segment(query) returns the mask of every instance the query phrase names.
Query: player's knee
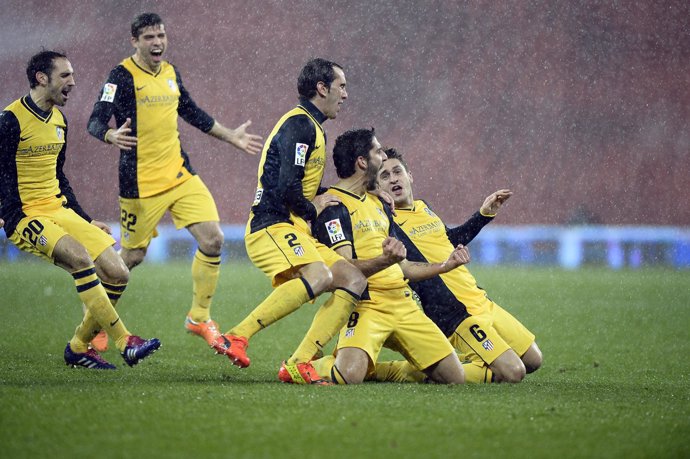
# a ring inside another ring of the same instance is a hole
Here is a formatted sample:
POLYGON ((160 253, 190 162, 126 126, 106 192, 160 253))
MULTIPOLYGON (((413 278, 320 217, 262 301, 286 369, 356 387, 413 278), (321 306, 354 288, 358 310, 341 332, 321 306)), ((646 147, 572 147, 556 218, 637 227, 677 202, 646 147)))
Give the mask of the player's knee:
POLYGON ((515 364, 506 366, 502 369, 498 375, 501 382, 513 383, 517 383, 521 382, 524 378, 526 374, 526 369, 524 365, 520 361, 520 364, 515 364))
POLYGON ((199 248, 205 255, 210 256, 218 256, 221 254, 222 248, 224 241, 224 236, 222 231, 213 231, 202 240, 199 241, 199 248))
POLYGON ((350 263, 345 261, 341 261, 333 265, 333 288, 341 287, 355 293, 360 294, 364 291, 367 285, 367 279, 360 270, 350 263))
POLYGON ((147 248, 133 249, 126 249, 122 248, 120 252, 120 255, 126 266, 128 270, 132 270, 135 267, 142 263, 145 257, 147 252, 147 248))
POLYGON ((522 360, 524 364, 526 369, 526 373, 532 373, 538 370, 542 366, 543 360, 543 356, 541 351, 534 342, 527 352, 523 355, 522 360))
POLYGON ((301 268, 300 273, 303 278, 310 286, 315 297, 316 296, 329 289, 333 281, 333 274, 326 264, 322 262, 314 262, 301 268))
POLYGON ((334 374, 337 382, 349 384, 359 384, 365 381, 369 365, 369 360, 367 355, 363 350, 354 348, 347 348, 337 355, 333 370, 334 374))
POLYGON ((109 267, 103 270, 103 275, 102 280, 108 283, 119 285, 124 285, 128 283, 129 279, 129 271, 123 261, 121 263, 109 266, 109 267))

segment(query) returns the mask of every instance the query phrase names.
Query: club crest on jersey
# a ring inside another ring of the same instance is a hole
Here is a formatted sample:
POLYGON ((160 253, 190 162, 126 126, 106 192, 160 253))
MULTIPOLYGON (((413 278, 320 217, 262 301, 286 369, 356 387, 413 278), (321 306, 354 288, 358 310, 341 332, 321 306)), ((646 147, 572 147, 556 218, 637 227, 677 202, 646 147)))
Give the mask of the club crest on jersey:
POLYGON ((346 338, 350 338, 354 336, 355 330, 354 328, 350 328, 346 330, 345 335, 346 338))
POLYGON ((305 252, 303 246, 299 245, 293 247, 293 250, 295 254, 295 255, 300 257, 304 255, 305 252))
POLYGON ((111 83, 107 83, 104 85, 103 92, 102 96, 100 100, 100 101, 111 102, 113 102, 117 89, 117 85, 111 83))
POLYGON ((64 129, 58 126, 57 128, 56 126, 56 134, 58 139, 60 140, 64 140, 64 129))
POLYGON ((47 238, 43 235, 42 234, 38 240, 39 245, 44 246, 46 246, 48 241, 47 242, 47 238))
POLYGON ((436 215, 432 210, 427 207, 424 207, 424 211, 429 215, 433 217, 436 217, 436 215))
POLYGON ((491 340, 490 339, 486 339, 482 344, 482 346, 485 350, 490 351, 494 349, 494 346, 491 340))
POLYGON ((306 162, 306 156, 308 148, 308 144, 296 143, 295 152, 295 165, 304 167, 306 162))
POLYGON ((167 80, 168 86, 169 86, 171 90, 175 91, 177 90, 177 86, 175 80, 171 79, 169 79, 167 80))
POLYGON ((334 243, 345 240, 345 236, 339 219, 334 219, 324 223, 329 236, 331 243, 334 243))

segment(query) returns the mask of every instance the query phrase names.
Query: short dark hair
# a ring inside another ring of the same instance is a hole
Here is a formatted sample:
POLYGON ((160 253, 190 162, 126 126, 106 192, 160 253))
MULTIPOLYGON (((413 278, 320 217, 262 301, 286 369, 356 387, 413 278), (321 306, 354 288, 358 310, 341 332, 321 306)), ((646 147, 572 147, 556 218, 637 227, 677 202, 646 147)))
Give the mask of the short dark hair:
POLYGON ((395 148, 391 147, 384 149, 388 159, 397 159, 401 164, 407 172, 409 172, 409 168, 404 158, 404 155, 396 150, 395 148))
POLYGON ((135 18, 131 25, 131 34, 133 38, 138 38, 144 28, 148 27, 155 26, 163 24, 163 20, 158 14, 154 13, 142 13, 135 18))
POLYGON ((333 159, 338 177, 342 179, 354 175, 355 171, 355 164, 358 157, 362 156, 368 159, 375 135, 375 128, 369 129, 358 129, 346 131, 337 138, 333 150, 333 159))
POLYGON ((35 88, 39 83, 36 77, 36 73, 39 72, 45 73, 50 79, 50 76, 54 67, 54 60, 60 58, 66 58, 65 53, 51 50, 44 50, 31 57, 27 65, 26 72, 30 84, 30 88, 35 88))
POLYGON ((317 91, 316 89, 319 81, 322 81, 326 86, 330 88, 331 84, 336 77, 334 67, 342 69, 344 68, 337 63, 320 58, 314 58, 305 64, 300 73, 297 86, 299 95, 304 98, 310 99, 313 98, 317 91))

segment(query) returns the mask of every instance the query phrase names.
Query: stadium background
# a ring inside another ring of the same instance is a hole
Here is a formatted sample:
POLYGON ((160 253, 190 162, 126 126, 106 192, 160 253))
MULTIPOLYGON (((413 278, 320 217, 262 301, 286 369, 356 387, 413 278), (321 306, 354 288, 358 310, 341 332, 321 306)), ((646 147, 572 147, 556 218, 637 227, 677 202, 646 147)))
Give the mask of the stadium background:
MULTIPOLYGON (((690 225, 690 207, 684 190, 690 168, 690 35, 687 28, 688 2, 483 2, 351 1, 338 4, 314 1, 211 2, 79 1, 51 2, 4 0, 0 31, 3 43, 0 53, 3 106, 28 91, 24 68, 28 57, 42 47, 64 49, 75 67, 77 87, 64 110, 70 123, 67 171, 85 209, 102 220, 117 221, 117 150, 90 137, 84 127, 108 70, 133 52, 128 40, 130 20, 141 11, 157 11, 165 20, 169 37, 168 59, 180 68, 185 83, 198 103, 224 124, 233 127, 251 117, 252 131, 266 137, 278 117, 296 102, 296 77, 304 61, 316 55, 329 58, 345 65, 350 97, 337 120, 326 123, 330 149, 336 136, 352 127, 375 126, 382 142, 406 151, 417 180, 417 196, 427 198, 447 220, 459 222, 480 204, 482 197, 500 187, 511 187, 516 193, 500 220, 501 224, 564 224, 585 222, 607 224, 690 225)), ((223 223, 243 224, 254 192, 258 158, 245 155, 181 122, 182 141, 195 167, 216 197, 223 223)), ((330 164, 327 183, 335 177, 330 164)))

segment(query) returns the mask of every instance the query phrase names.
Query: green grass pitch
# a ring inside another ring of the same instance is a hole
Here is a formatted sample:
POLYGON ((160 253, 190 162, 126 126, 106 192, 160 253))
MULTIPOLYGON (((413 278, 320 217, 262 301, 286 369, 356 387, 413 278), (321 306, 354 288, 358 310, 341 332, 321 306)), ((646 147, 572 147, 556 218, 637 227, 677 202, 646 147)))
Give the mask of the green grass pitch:
MULTIPOLYGON (((279 364, 297 346, 317 306, 309 305, 254 337, 249 348, 253 366, 243 370, 231 366, 227 358, 214 355, 201 339, 184 333, 183 322, 190 301, 191 285, 188 262, 137 267, 118 309, 130 330, 145 337, 159 336, 164 347, 137 367, 127 368, 114 349, 104 354, 119 370, 103 373, 65 367, 61 354, 82 313, 70 276, 59 269, 38 261, 12 264, 0 263, 0 453, 3 457, 100 458, 331 457, 335 458, 476 457, 538 458, 543 457, 690 457, 690 273, 670 270, 613 271, 591 268, 571 272, 544 268, 473 268, 473 272, 492 298, 515 315, 536 334, 545 359, 543 368, 518 385, 470 385, 459 387, 405 384, 365 384, 361 386, 299 387, 278 383, 276 375, 279 364)), ((224 330, 239 320, 271 290, 267 279, 247 263, 224 264, 212 314, 224 330)))

